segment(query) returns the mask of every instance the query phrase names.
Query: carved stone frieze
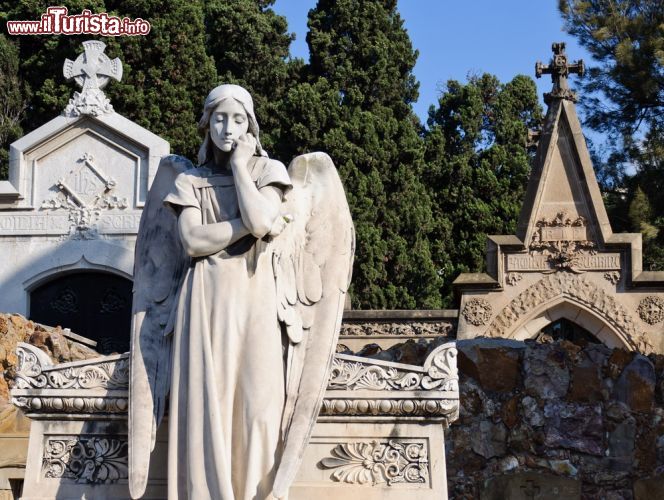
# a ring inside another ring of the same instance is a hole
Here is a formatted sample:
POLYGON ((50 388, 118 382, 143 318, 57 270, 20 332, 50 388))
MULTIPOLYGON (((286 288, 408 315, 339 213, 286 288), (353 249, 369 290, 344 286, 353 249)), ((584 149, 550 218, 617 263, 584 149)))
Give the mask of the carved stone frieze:
POLYGON ((453 330, 454 326, 451 322, 445 321, 417 322, 392 322, 350 323, 343 323, 341 327, 340 336, 404 336, 406 337, 411 336, 415 337, 420 336, 446 336, 453 330))
POLYGON ((563 272, 548 275, 529 287, 512 300, 496 317, 487 330, 486 335, 493 337, 508 337, 514 333, 515 326, 532 313, 534 309, 558 297, 562 296, 579 303, 595 312, 614 328, 623 334, 623 338, 635 349, 648 353, 652 351, 652 344, 638 327, 631 315, 611 294, 580 275, 567 272, 563 272))
POLYGON ((86 362, 65 363, 60 365, 53 365, 48 357, 37 348, 27 344, 21 343, 17 348, 18 363, 15 382, 16 389, 93 389, 97 388, 110 389, 127 389, 129 378, 129 362, 128 355, 114 356, 109 359, 103 358, 86 362))
POLYGON ((582 272, 578 269, 581 260, 584 256, 596 254, 596 244, 588 239, 588 232, 587 223, 584 217, 580 216, 571 219, 565 211, 560 211, 554 217, 538 219, 529 247, 531 253, 540 253, 547 256, 553 270, 570 270, 574 272, 582 272))
POLYGON ((647 296, 640 301, 638 308, 638 312, 641 319, 649 325, 654 325, 664 320, 664 299, 657 296, 647 296))
POLYGON ((337 398, 325 397, 320 413, 321 416, 335 417, 348 416, 381 417, 425 417, 435 419, 442 418, 450 422, 454 421, 458 412, 459 404, 458 399, 427 399, 413 398, 391 399, 365 399, 337 398))
POLYGON ((463 309, 462 313, 466 321, 471 324, 477 326, 485 325, 491 317, 492 312, 492 308, 490 304, 486 299, 480 298, 473 298, 467 301, 463 309))
POLYGON ((83 414, 106 413, 119 414, 126 413, 128 408, 128 401, 127 397, 66 397, 41 396, 14 396, 12 399, 13 404, 28 413, 52 413, 83 414))
POLYGON ((52 437, 47 439, 44 450, 42 465, 43 477, 67 479, 80 483, 105 484, 128 478, 128 444, 126 439, 120 439, 105 437, 87 437, 78 435, 69 437, 52 437))
POLYGON ((353 484, 369 484, 374 485, 386 482, 388 486, 398 483, 425 483, 429 477, 429 465, 426 443, 401 442, 396 440, 390 440, 386 443, 374 442, 359 442, 338 444, 331 452, 331 457, 322 458, 320 465, 326 469, 334 469, 331 475, 332 481, 353 484))
POLYGON ((354 356, 337 355, 333 361, 332 369, 328 383, 328 390, 359 390, 364 389, 380 391, 404 391, 423 390, 458 391, 458 376, 456 364, 457 349, 449 344, 445 344, 437 348, 429 354, 423 368, 413 366, 409 369, 404 365, 377 362, 367 358, 361 358, 354 356))

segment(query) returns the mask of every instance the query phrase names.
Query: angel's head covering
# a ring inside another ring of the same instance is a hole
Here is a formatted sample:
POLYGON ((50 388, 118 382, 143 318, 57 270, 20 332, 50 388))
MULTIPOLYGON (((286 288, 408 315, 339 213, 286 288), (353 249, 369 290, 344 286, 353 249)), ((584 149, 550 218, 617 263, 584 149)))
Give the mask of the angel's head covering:
POLYGON ((205 100, 202 117, 199 122, 198 127, 204 136, 203 142, 199 150, 198 157, 199 164, 202 165, 212 158, 212 150, 213 144, 210 137, 209 128, 210 116, 219 103, 228 98, 233 98, 242 105, 247 115, 249 122, 249 130, 255 138, 257 143, 256 148, 256 155, 268 157, 267 153, 262 148, 259 137, 259 127, 255 116, 253 100, 248 91, 239 85, 231 84, 223 84, 216 87, 210 92, 205 100))

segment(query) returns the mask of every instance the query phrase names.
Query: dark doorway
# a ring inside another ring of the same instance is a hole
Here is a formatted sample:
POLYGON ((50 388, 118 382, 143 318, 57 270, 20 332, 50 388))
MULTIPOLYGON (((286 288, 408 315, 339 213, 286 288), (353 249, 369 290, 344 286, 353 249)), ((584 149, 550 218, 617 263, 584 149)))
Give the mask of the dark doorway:
POLYGON ((103 354, 129 351, 132 293, 132 282, 125 278, 108 273, 98 272, 80 272, 61 276, 44 284, 31 292, 30 300, 30 317, 33 321, 51 326, 60 326, 97 342, 96 350, 103 354))
POLYGON ((551 323, 541 330, 535 339, 540 342, 550 342, 560 340, 566 340, 579 345, 586 345, 590 343, 602 344, 600 340, 584 328, 565 318, 562 318, 551 323))

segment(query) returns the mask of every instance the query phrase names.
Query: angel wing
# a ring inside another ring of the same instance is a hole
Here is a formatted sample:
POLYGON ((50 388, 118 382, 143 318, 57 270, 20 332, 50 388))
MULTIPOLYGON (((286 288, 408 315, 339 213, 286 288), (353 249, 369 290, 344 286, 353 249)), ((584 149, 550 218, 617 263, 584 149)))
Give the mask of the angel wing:
POLYGON ((320 410, 339 333, 346 292, 350 283, 355 243, 354 227, 344 191, 336 169, 330 157, 323 153, 311 153, 294 158, 288 170, 294 186, 285 203, 285 213, 292 215, 293 220, 274 242, 273 263, 276 284, 279 319, 285 327, 290 341, 287 363, 286 402, 283 419, 284 449, 273 487, 273 495, 278 498, 285 496, 297 473, 308 441, 320 410))
POLYGON ((147 484, 150 455, 155 443, 156 432, 163 416, 170 384, 171 330, 170 326, 183 276, 189 261, 180 241, 175 214, 163 204, 163 199, 173 186, 177 175, 194 166, 188 159, 175 155, 168 155, 161 160, 141 217, 135 251, 130 362, 129 407, 129 482, 131 498, 139 498, 144 494, 147 484))

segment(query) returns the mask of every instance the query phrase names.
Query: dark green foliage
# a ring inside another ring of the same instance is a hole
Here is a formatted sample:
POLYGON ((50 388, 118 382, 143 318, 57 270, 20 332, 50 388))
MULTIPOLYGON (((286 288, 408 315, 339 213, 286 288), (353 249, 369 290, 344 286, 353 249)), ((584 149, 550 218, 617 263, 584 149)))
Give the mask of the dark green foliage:
POLYGON ((450 283, 462 272, 480 272, 484 267, 487 234, 514 234, 530 169, 531 152, 526 146, 529 128, 538 127, 542 118, 534 81, 527 76, 517 76, 510 83, 502 84, 493 76, 486 74, 479 77, 472 77, 466 85, 450 80, 436 107, 431 105, 426 136, 427 183, 435 194, 435 204, 438 217, 437 254, 447 256, 444 272, 446 298, 450 300, 450 283))
POLYGON ((661 195, 664 184, 664 10, 661 0, 559 0, 559 8, 565 22, 565 29, 577 38, 580 44, 586 48, 597 62, 589 71, 583 82, 582 106, 586 117, 585 124, 608 135, 608 143, 603 161, 596 164, 602 174, 608 173, 609 180, 604 184, 613 188, 608 208, 614 231, 644 231, 644 268, 664 269, 664 236, 661 230, 664 218, 664 199, 661 195), (651 207, 650 216, 642 215, 639 224, 625 222, 629 206, 651 207), (626 171, 633 176, 626 179, 626 171))
POLYGON ((381 308, 439 307, 441 303, 440 291, 442 282, 436 271, 440 266, 431 251, 429 239, 435 224, 429 191, 422 182, 423 164, 423 146, 411 104, 417 97, 417 86, 412 71, 417 57, 396 8, 396 0, 320 0, 315 8, 310 11, 308 41, 310 52, 310 64, 304 68, 303 83, 290 90, 283 111, 292 121, 288 156, 314 150, 327 151, 338 167, 347 192, 357 232, 357 248, 353 279, 352 298, 354 307, 381 308))
MULTIPOLYGON (((111 58, 120 57, 123 63, 124 76, 121 82, 112 81, 105 90, 115 110, 169 141, 173 152, 195 158, 199 142, 196 125, 205 95, 215 83, 216 77, 212 59, 206 54, 202 6, 198 3, 181 0, 174 1, 154 0, 132 1, 126 0, 99 0, 93 3, 76 1, 62 2, 72 14, 80 13, 83 8, 134 18, 139 17, 150 21, 152 28, 150 34, 144 37, 98 37, 107 44, 106 54, 111 58)), ((76 88, 74 82, 65 82, 62 72, 64 57, 75 59, 82 50, 80 43, 91 36, 17 36, 20 49, 21 75, 34 93, 22 127, 29 131, 61 113, 76 88)), ((39 1, 35 2, 0 2, 0 12, 5 12, 7 19, 38 19, 50 3, 39 1)))
MULTIPOLYGON (((0 33, 0 104, 0 146, 7 145, 20 137, 22 133, 20 122, 24 115, 27 104, 24 86, 19 76, 19 60, 17 47, 4 35, 0 33)), ((7 179, 8 173, 8 147, 1 147, 0 152, 0 179, 7 179)))

